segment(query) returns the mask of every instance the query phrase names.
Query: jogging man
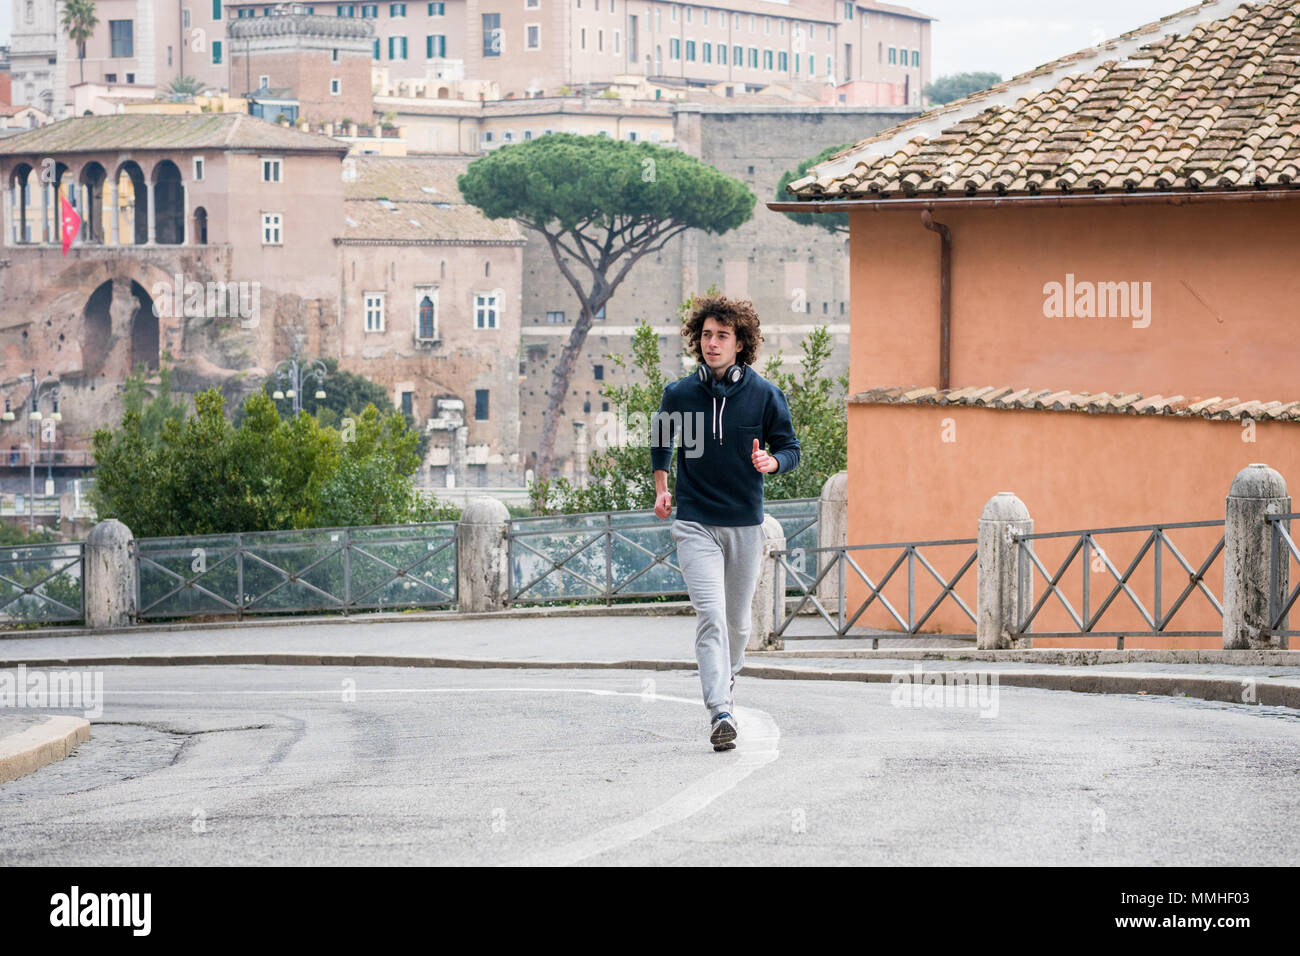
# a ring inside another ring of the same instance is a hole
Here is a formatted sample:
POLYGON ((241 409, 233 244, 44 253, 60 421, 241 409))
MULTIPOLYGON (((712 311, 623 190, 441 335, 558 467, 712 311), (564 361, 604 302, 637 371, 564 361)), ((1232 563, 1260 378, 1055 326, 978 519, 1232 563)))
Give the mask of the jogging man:
POLYGON ((716 751, 734 749, 738 728, 731 712, 735 675, 742 667, 751 629, 751 605, 761 568, 764 475, 793 470, 799 464, 800 448, 784 393, 751 367, 762 339, 759 319, 751 303, 715 296, 698 299, 682 330, 689 351, 701 363, 695 371, 666 387, 651 430, 651 461, 656 491, 655 514, 664 521, 673 510, 667 472, 676 437, 682 438, 677 457, 677 516, 671 528, 679 562, 697 618, 696 651, 704 701, 711 715, 710 740, 716 751))

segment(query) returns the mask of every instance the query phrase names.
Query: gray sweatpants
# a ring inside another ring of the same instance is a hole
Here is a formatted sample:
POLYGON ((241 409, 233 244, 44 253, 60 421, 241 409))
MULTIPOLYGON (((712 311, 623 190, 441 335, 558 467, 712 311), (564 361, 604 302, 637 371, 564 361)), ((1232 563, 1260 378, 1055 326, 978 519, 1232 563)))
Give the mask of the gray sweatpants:
POLYGON ((751 633, 751 607, 761 567, 764 539, 762 525, 732 527, 704 524, 677 518, 670 527, 678 559, 692 604, 697 614, 696 653, 705 705, 713 715, 731 708, 730 680, 743 666, 745 649, 751 633))

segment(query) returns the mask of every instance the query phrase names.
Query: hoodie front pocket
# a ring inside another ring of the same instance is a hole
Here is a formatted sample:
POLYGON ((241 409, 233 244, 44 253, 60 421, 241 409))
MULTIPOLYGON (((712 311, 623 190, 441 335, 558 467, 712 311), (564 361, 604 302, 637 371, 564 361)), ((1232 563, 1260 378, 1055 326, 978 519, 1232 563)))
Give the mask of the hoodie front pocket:
POLYGON ((728 440, 736 442, 735 449, 743 463, 752 470, 752 456, 754 440, 758 440, 762 449, 762 425, 753 426, 738 426, 733 433, 729 428, 727 432, 728 440), (730 438, 734 433, 735 439, 730 438))

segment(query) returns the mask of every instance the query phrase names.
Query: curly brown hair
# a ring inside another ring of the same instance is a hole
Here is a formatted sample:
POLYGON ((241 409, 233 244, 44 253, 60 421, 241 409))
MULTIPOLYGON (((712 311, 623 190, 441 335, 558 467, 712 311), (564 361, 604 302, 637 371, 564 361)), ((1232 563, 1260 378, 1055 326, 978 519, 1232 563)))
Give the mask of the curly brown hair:
POLYGON ((704 361, 700 344, 704 321, 711 317, 732 329, 738 342, 736 363, 752 366, 764 337, 761 333, 759 317, 751 301, 730 299, 722 295, 693 297, 688 315, 684 322, 681 334, 686 341, 688 351, 699 363, 704 361))

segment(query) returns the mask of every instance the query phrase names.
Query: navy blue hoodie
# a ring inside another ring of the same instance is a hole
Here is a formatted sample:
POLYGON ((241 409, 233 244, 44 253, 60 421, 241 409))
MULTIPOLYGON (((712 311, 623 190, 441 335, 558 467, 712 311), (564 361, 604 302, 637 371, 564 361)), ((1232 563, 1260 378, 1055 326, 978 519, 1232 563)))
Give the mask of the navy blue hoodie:
POLYGON ((749 366, 739 383, 720 382, 709 373, 707 382, 702 382, 695 371, 665 388, 659 412, 652 423, 650 438, 652 470, 668 470, 674 444, 678 442, 676 495, 678 519, 720 526, 749 526, 763 523, 763 473, 754 468, 751 457, 755 438, 778 462, 778 474, 793 470, 800 461, 800 446, 792 425, 788 403, 783 391, 749 366))

